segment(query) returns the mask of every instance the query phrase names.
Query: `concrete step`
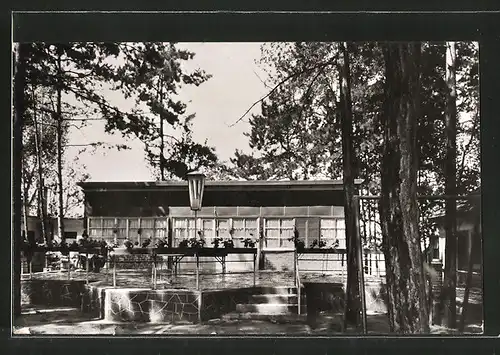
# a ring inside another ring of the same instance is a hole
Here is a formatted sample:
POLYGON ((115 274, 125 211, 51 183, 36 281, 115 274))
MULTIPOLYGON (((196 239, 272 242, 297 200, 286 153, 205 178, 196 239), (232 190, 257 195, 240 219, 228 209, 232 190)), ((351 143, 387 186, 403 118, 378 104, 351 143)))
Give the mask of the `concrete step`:
POLYGON ((236 311, 242 313, 255 313, 269 315, 277 315, 282 314, 297 313, 298 309, 298 304, 290 304, 270 303, 264 304, 236 304, 236 311))
POLYGON ((220 318, 225 321, 238 320, 249 320, 268 321, 274 323, 284 324, 291 323, 306 323, 307 318, 305 314, 297 315, 299 314, 278 314, 272 315, 257 313, 248 312, 250 313, 243 313, 233 312, 231 313, 225 314, 220 318))

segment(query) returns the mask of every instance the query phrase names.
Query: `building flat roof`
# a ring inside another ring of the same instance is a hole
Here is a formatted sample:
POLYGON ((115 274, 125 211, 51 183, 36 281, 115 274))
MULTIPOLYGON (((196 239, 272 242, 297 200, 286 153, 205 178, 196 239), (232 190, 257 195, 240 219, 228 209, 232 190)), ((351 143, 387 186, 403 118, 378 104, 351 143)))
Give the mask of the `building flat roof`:
MULTIPOLYGON (((343 190, 343 180, 306 180, 278 181, 256 180, 250 181, 206 181, 205 186, 207 190, 303 190, 343 190)), ((121 182, 113 181, 91 181, 89 182, 79 182, 78 185, 86 191, 121 191, 144 190, 168 190, 172 191, 179 190, 187 190, 187 181, 125 181, 121 182)), ((354 184, 360 185, 362 180, 357 179, 354 184)))

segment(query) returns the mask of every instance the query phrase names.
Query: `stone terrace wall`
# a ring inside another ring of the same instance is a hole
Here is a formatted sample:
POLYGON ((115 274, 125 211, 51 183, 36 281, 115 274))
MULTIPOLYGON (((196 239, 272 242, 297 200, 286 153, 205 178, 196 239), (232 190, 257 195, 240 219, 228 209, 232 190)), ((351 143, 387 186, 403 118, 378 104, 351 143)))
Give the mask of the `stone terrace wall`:
POLYGON ((75 280, 23 280, 21 283, 21 301, 22 305, 40 305, 62 307, 81 307, 82 303, 82 297, 85 292, 85 281, 75 280))

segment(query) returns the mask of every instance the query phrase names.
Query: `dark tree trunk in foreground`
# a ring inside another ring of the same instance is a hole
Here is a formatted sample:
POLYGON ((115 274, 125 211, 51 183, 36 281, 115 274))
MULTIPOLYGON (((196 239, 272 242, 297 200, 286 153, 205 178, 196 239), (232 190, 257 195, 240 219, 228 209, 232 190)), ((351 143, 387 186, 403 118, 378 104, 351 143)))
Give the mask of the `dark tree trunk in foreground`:
MULTIPOLYGON (((452 196, 456 195, 456 160, 457 156, 456 143, 456 115, 456 80, 455 76, 456 68, 456 51, 454 42, 446 42, 446 72, 447 100, 445 120, 446 142, 445 175, 445 194, 452 196)), ((456 290, 457 276, 456 272, 457 266, 457 237, 456 214, 457 203, 455 199, 446 199, 445 227, 445 260, 443 293, 444 303, 444 313, 446 324, 449 328, 456 328, 457 324, 456 319, 456 290)))
POLYGON ((13 146, 13 212, 14 219, 13 224, 13 246, 14 250, 13 261, 13 308, 14 316, 21 315, 21 235, 20 214, 22 206, 21 174, 22 172, 22 129, 24 121, 25 105, 25 100, 26 60, 27 55, 26 50, 26 44, 18 44, 15 51, 14 66, 14 88, 13 99, 14 103, 13 128, 13 138, 14 136, 13 146))
MULTIPOLYGON (((160 179, 161 181, 165 181, 165 159, 164 154, 165 146, 164 137, 165 139, 164 130, 164 118, 162 114, 160 114, 160 126, 159 130, 160 138, 160 155, 159 153, 160 159, 159 163, 160 169, 160 179)), ((162 80, 160 80, 158 86, 158 90, 159 100, 160 104, 163 104, 163 84, 162 80)))
POLYGON ((345 325, 354 325, 358 326, 361 322, 361 308, 360 287, 358 273, 360 262, 358 255, 359 243, 358 243, 355 219, 356 218, 353 197, 355 193, 355 189, 354 180, 356 175, 354 165, 355 160, 352 139, 353 124, 352 119, 351 85, 350 81, 349 44, 345 43, 340 43, 341 59, 339 64, 340 98, 340 112, 342 132, 343 173, 344 195, 344 208, 347 248, 347 284, 346 295, 347 293, 345 316, 345 325))
POLYGON ((384 45, 384 56, 386 67, 385 111, 383 117, 384 140, 381 179, 381 191, 380 212, 386 268, 386 276, 388 300, 388 314, 391 331, 404 334, 429 333, 429 323, 425 289, 426 285, 423 267, 423 260, 418 225, 416 127, 419 108, 419 62, 421 47, 420 43, 393 44, 384 45))

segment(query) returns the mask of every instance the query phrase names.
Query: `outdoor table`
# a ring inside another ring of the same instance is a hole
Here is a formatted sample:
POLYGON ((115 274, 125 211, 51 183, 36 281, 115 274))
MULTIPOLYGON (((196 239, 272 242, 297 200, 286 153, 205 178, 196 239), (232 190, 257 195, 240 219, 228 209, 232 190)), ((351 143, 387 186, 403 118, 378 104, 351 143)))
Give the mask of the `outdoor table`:
POLYGON ((254 286, 256 281, 256 256, 257 252, 256 248, 202 248, 198 249, 194 248, 163 248, 154 250, 157 255, 168 255, 173 256, 174 271, 177 275, 177 266, 182 259, 187 256, 195 257, 196 261, 196 289, 199 289, 199 274, 200 264, 199 257, 212 257, 221 264, 224 274, 226 271, 226 258, 228 254, 253 254, 254 274, 254 286))

